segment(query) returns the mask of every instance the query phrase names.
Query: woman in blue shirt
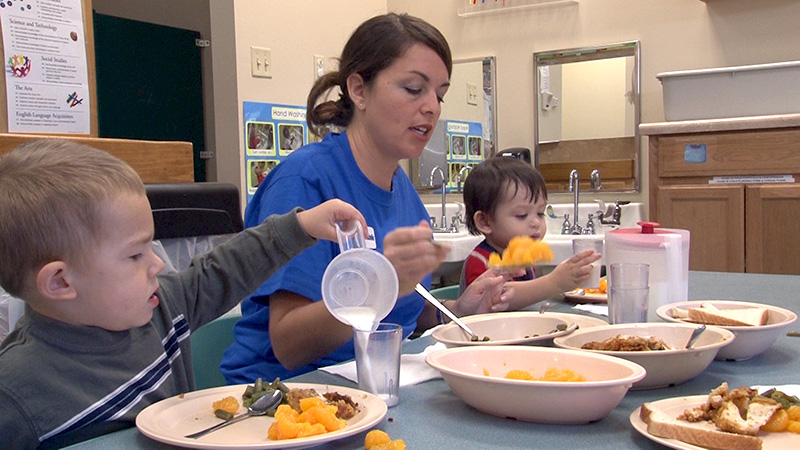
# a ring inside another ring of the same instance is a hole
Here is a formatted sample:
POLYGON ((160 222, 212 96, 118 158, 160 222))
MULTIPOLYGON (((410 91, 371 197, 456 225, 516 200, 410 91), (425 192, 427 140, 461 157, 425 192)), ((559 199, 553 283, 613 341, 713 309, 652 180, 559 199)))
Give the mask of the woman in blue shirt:
MULTIPOLYGON (((413 291, 418 281, 430 288, 431 274, 445 256, 447 251, 433 244, 428 214, 406 173, 397 165, 401 160, 419 157, 430 138, 441 111, 440 104, 449 87, 452 60, 448 44, 437 28, 415 17, 390 13, 370 19, 358 27, 343 49, 339 70, 322 75, 314 84, 308 98, 307 121, 311 130, 321 136, 330 125, 345 129, 340 133, 329 132, 322 141, 297 149, 265 177, 246 210, 245 226, 255 226, 272 214, 289 211, 296 206, 309 208, 335 197, 353 204, 364 215, 371 234, 367 244, 384 253, 396 268, 400 282, 400 297, 385 321, 402 324, 406 337, 415 330, 423 330, 440 323, 435 310, 413 291), (328 92, 338 87, 342 91, 337 100, 326 100, 328 92)), ((336 320, 321 301, 321 278, 328 263, 340 252, 337 244, 321 241, 294 258, 242 303, 243 318, 235 325, 235 343, 226 351, 221 367, 228 383, 248 383, 259 377, 270 380, 276 377, 286 378, 353 358, 352 328, 336 320)), ((495 311, 504 303, 503 277, 488 272, 457 300, 448 304, 459 315, 495 311)))

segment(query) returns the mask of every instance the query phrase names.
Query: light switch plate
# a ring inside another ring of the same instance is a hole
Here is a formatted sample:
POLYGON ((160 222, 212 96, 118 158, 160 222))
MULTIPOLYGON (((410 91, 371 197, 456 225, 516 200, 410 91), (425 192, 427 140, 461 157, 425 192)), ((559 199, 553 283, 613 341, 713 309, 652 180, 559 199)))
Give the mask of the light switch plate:
POLYGON ((477 105, 478 101, 478 85, 471 83, 467 83, 467 104, 473 105, 477 105))
POLYGON ((261 77, 272 78, 272 72, 271 49, 267 48, 251 46, 251 73, 253 77, 261 77))
POLYGON ((314 79, 320 78, 324 73, 325 69, 324 56, 316 54, 313 56, 314 62, 314 79))

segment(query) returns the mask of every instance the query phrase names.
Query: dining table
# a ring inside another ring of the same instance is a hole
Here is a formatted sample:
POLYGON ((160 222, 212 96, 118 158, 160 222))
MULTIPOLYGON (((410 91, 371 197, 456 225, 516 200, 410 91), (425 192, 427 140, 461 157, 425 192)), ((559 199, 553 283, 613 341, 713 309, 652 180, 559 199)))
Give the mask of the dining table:
MULTIPOLYGON (((478 411, 462 402, 451 390, 443 379, 438 378, 399 388, 399 401, 374 428, 387 432, 392 439, 403 439, 408 449, 539 449, 662 449, 666 447, 637 432, 630 422, 630 415, 645 402, 684 396, 706 394, 725 381, 733 388, 739 386, 800 384, 800 337, 793 337, 800 328, 800 320, 786 328, 768 350, 752 359, 741 361, 713 361, 707 369, 695 378, 675 386, 646 390, 630 390, 616 407, 601 420, 581 425, 560 425, 533 423, 492 416, 478 411)), ((764 274, 689 271, 688 300, 722 299, 747 301, 775 305, 800 314, 800 276, 764 274)), ((146 437, 135 428, 129 428, 73 445, 70 449, 173 449, 178 448, 146 437)), ((318 370, 285 380, 289 382, 315 383, 357 388, 356 383, 337 375, 318 370)), ((356 435, 326 443, 317 447, 321 449, 353 449, 364 448, 365 431, 356 435)), ((403 353, 418 353, 436 342, 429 335, 403 342, 403 353)), ((593 315, 575 308, 575 303, 560 297, 550 299, 550 311, 593 315)))

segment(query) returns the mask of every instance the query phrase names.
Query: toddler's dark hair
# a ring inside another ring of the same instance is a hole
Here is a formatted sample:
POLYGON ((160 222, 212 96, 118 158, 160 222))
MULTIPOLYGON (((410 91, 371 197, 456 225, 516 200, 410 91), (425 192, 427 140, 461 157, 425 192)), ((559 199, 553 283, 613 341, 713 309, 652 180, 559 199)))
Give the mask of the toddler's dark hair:
POLYGON ((495 156, 476 166, 468 175, 465 182, 463 196, 466 209, 466 222, 469 232, 474 235, 481 234, 474 223, 474 216, 477 211, 482 211, 489 215, 493 215, 499 203, 504 197, 506 184, 514 186, 515 192, 521 188, 526 188, 530 196, 530 200, 534 202, 541 198, 547 201, 547 192, 545 182, 539 171, 526 162, 515 158, 504 156, 495 156))

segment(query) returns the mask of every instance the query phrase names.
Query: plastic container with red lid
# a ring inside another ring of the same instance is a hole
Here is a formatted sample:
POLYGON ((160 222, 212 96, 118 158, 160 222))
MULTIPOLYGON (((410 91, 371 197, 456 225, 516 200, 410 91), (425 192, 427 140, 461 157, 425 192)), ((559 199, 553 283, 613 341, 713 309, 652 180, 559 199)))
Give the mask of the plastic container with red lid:
POLYGON ((688 300, 688 278, 690 235, 689 230, 660 228, 657 222, 636 222, 642 228, 622 228, 610 231, 605 234, 605 261, 607 265, 615 263, 649 263, 649 285, 650 289, 648 315, 648 321, 659 322, 656 311, 661 305, 688 300))

